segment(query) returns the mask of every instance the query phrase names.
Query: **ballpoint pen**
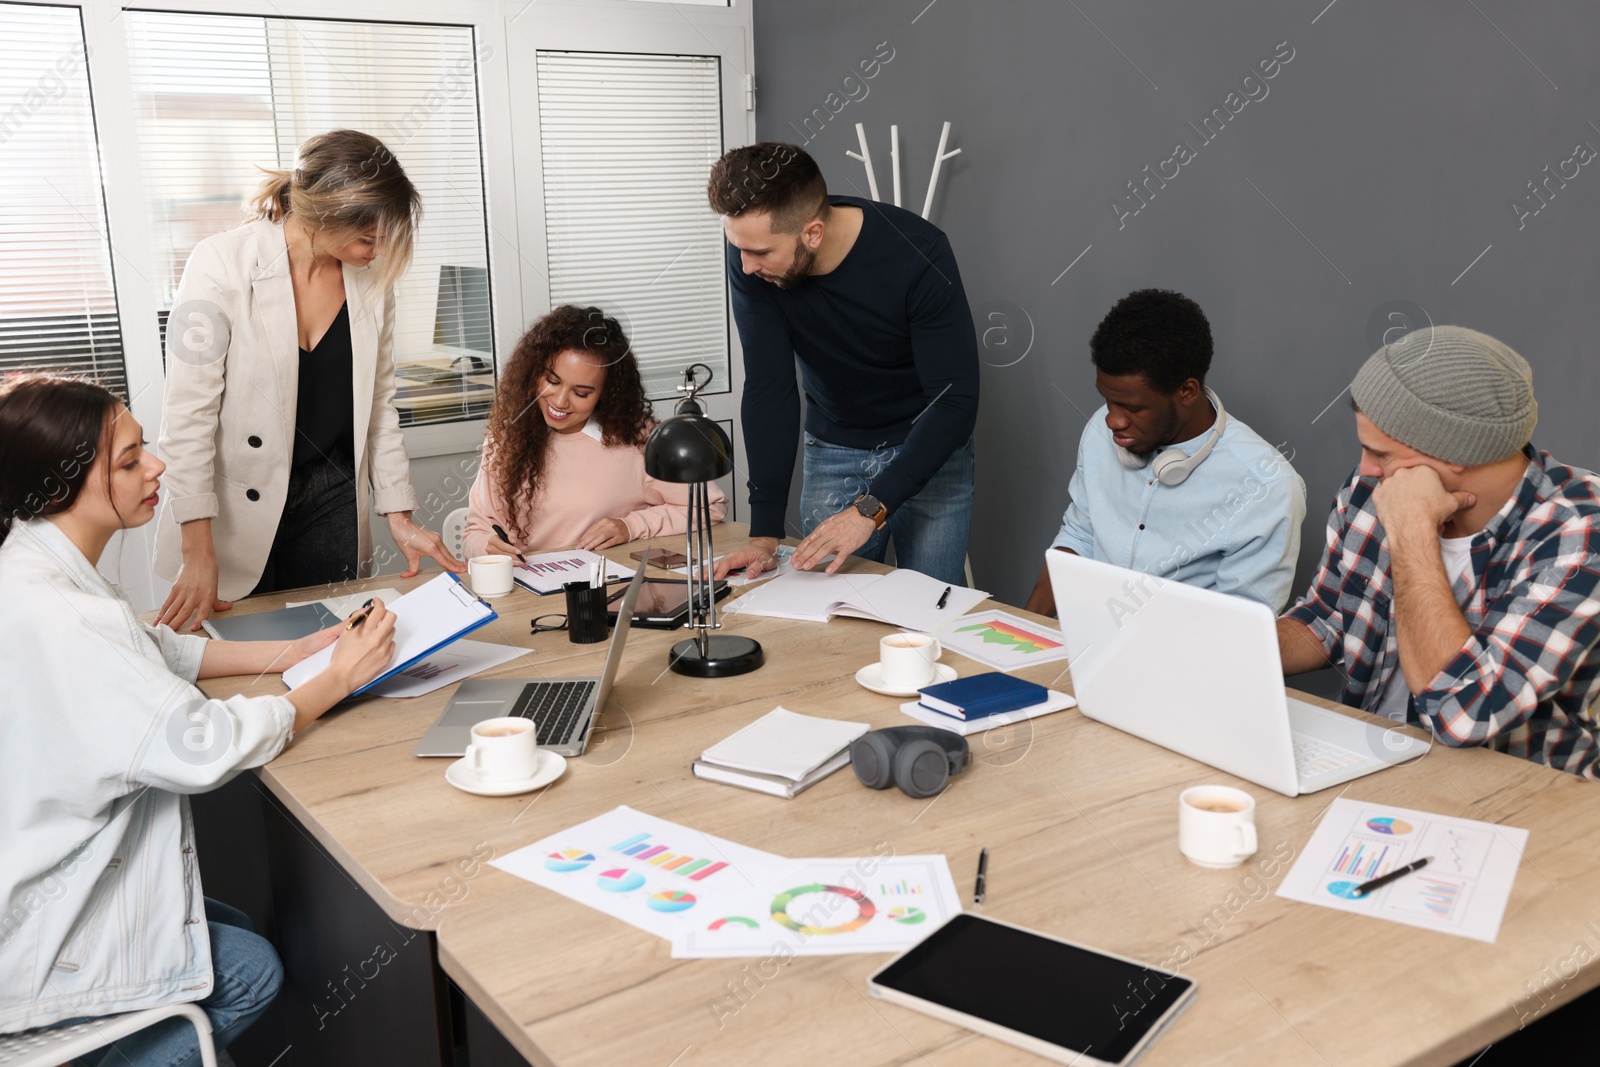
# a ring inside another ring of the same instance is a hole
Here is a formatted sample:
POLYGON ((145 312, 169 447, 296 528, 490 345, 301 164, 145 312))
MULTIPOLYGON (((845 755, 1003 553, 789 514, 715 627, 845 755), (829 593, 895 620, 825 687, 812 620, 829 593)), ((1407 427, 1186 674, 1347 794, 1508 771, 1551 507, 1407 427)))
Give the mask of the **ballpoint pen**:
MULTIPOLYGON (((501 526, 497 524, 492 524, 492 529, 499 538, 508 545, 512 544, 511 540, 501 526)), ((519 561, 525 564, 527 562, 525 556, 519 552, 514 553, 519 561)))
POLYGON ((985 846, 980 852, 975 886, 974 903, 979 904, 983 903, 986 895, 986 874, 988 850, 985 846))
POLYGON ((947 604, 949 596, 952 590, 951 586, 947 585, 938 600, 936 606, 937 609, 944 609, 947 604))
POLYGON ((350 618, 345 629, 347 633, 363 622, 370 616, 374 603, 374 599, 369 598, 360 610, 350 618))
POLYGON ((1350 892, 1353 897, 1358 898, 1366 896, 1371 892, 1420 869, 1426 866, 1433 857, 1424 857, 1414 862, 1375 879, 1363 883, 1350 892))

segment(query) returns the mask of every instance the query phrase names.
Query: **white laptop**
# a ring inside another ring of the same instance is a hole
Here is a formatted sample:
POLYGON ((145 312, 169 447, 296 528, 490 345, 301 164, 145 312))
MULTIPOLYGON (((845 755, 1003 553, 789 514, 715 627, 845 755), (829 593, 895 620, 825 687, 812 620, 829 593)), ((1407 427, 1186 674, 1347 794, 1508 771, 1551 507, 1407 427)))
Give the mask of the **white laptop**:
POLYGON ((1260 603, 1052 550, 1046 556, 1076 697, 1083 715, 1290 797, 1318 791, 1420 756, 1431 745, 1393 728, 1394 724, 1372 715, 1369 723, 1287 697, 1272 612, 1260 603))

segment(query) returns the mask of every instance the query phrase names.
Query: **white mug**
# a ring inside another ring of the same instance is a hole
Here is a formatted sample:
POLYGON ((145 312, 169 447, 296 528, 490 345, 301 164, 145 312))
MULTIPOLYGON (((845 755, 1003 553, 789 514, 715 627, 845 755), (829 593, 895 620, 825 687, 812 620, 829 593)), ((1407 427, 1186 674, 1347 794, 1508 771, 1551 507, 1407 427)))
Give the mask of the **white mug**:
POLYGON ((538 752, 534 722, 518 717, 497 717, 477 723, 471 730, 471 741, 465 753, 468 767, 484 781, 519 781, 533 777, 537 770, 538 752))
POLYGON ((942 654, 939 642, 931 636, 917 633, 894 633, 880 639, 880 678, 885 685, 896 688, 919 688, 929 684, 937 677, 934 666, 942 654))
POLYGON ((469 559, 468 570, 472 592, 478 597, 498 597, 510 592, 513 584, 512 569, 512 557, 503 555, 481 555, 469 559))
POLYGON ((1256 804, 1252 796, 1242 790, 1227 786, 1207 785, 1185 789, 1179 796, 1179 849, 1192 863, 1209 868, 1229 868, 1237 866, 1257 852, 1258 842, 1254 821, 1256 804))

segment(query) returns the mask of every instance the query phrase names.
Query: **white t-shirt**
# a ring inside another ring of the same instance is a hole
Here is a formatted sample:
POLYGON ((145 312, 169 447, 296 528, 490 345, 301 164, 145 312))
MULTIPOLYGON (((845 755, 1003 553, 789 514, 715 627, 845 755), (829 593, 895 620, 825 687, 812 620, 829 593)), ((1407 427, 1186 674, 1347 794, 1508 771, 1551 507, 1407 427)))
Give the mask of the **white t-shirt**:
MULTIPOLYGON (((1458 597, 1458 605, 1464 608, 1471 595, 1471 545, 1474 535, 1453 538, 1439 537, 1441 555, 1446 573, 1453 585, 1458 579, 1469 579, 1465 594, 1458 597)), ((1376 713, 1395 722, 1402 722, 1406 720, 1409 701, 1411 694, 1403 672, 1397 665, 1391 676, 1376 713)))

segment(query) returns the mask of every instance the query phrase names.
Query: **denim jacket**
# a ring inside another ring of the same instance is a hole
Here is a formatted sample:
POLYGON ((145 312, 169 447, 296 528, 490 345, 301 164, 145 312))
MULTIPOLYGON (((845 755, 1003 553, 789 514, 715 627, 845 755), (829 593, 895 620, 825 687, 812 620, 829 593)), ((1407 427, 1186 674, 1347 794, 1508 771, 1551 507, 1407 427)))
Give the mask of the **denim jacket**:
POLYGON ((206 639, 144 624, 52 520, 18 518, 0 551, 0 857, 0 1033, 21 1031, 78 1016, 99 1016, 209 996, 214 978, 187 794, 208 790, 275 757, 291 736, 295 707, 283 696, 210 700, 194 687, 206 639))

